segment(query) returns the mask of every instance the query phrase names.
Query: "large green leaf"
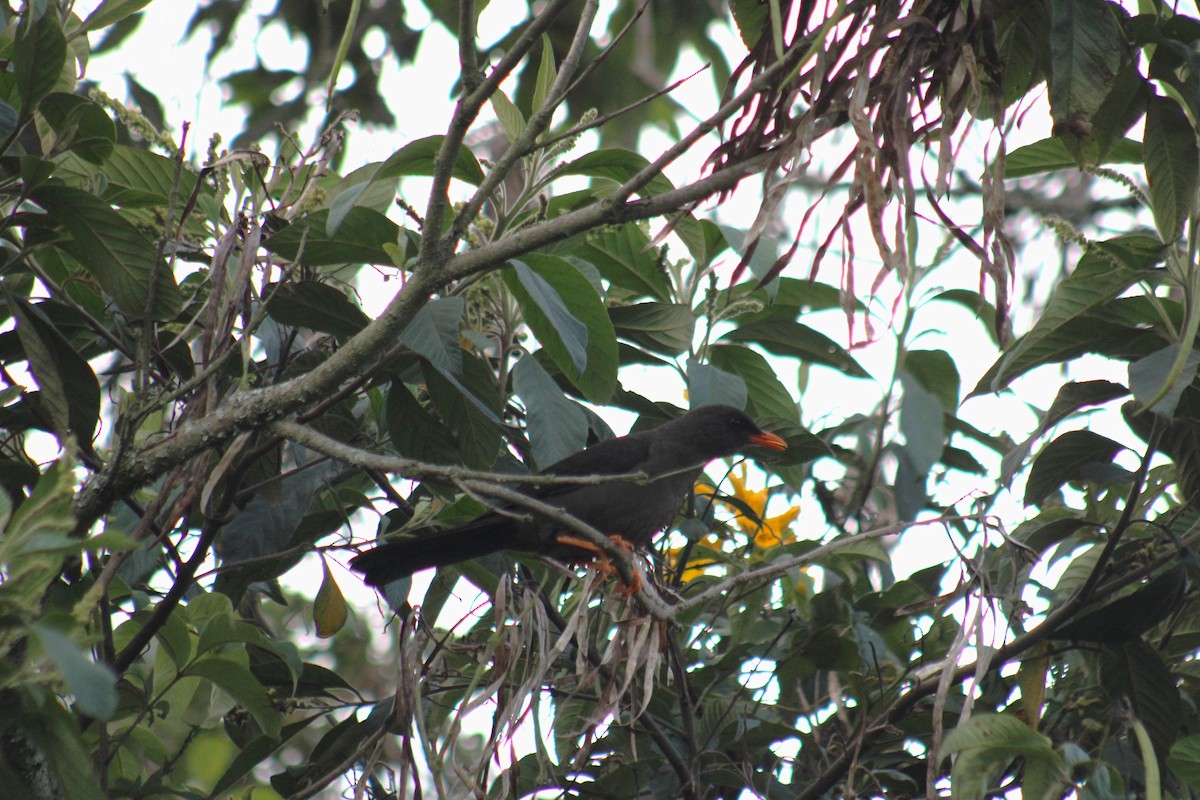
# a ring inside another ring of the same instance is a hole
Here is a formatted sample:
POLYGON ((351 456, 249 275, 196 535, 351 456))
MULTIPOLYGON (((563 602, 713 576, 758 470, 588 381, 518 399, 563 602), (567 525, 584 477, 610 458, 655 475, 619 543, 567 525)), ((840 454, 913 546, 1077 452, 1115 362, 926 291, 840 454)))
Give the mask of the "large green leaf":
POLYGON ((316 281, 299 281, 290 283, 270 285, 266 292, 268 316, 283 324, 325 332, 341 337, 350 337, 362 330, 370 321, 366 314, 347 298, 345 294, 332 286, 316 281))
POLYGON ((690 307, 684 304, 647 302, 626 306, 614 306, 607 309, 617 335, 635 342, 648 350, 671 356, 681 355, 691 348, 695 326, 695 318, 690 307))
POLYGON ((462 317, 465 309, 465 301, 462 297, 435 298, 421 308, 401 334, 400 339, 406 346, 429 361, 437 370, 448 376, 461 378, 463 358, 460 329, 462 317))
POLYGON ((44 153, 72 152, 92 164, 101 164, 109 157, 113 150, 116 137, 116 128, 109 114, 95 101, 79 95, 57 91, 44 98, 39 105, 35 117, 44 153))
POLYGON ((502 444, 502 430, 500 394, 493 374, 486 360, 468 352, 462 352, 462 378, 452 376, 427 364, 424 371, 429 392, 443 422, 454 435, 459 449, 459 461, 472 468, 483 469, 492 468, 502 444))
MULTIPOLYGON (((1077 168, 1078 164, 1061 140, 1053 137, 1019 147, 1008 154, 1005 161, 1005 177, 1011 179, 1027 177, 1049 171, 1077 168)), ((1104 159, 1104 163, 1142 163, 1142 143, 1129 139, 1122 139, 1110 149, 1104 159)))
POLYGON ((151 0, 103 0, 93 10, 84 21, 80 29, 82 31, 93 31, 108 27, 121 21, 150 4, 151 0))
POLYGON ((616 387, 618 350, 615 332, 604 305, 591 282, 572 264, 565 259, 537 254, 528 254, 519 261, 514 261, 514 266, 523 267, 561 301, 563 310, 586 329, 586 347, 585 368, 581 369, 568 344, 572 336, 571 325, 560 329, 559 321, 546 310, 530 290, 515 269, 505 270, 503 276, 504 283, 517 299, 526 322, 555 364, 590 402, 607 403, 616 387))
POLYGON ((587 418, 582 408, 564 395, 558 385, 533 356, 527 355, 521 359, 513 370, 514 391, 522 398, 526 408, 527 432, 537 468, 543 469, 582 449, 586 445, 589 426, 587 418))
POLYGON ((13 48, 12 65, 23 114, 31 113, 38 103, 55 88, 62 74, 67 56, 67 42, 62 30, 56 10, 47 4, 27 6, 19 22, 16 38, 13 48), (35 17, 38 7, 41 15, 35 17))
POLYGON ((164 264, 156 270, 157 256, 154 246, 141 232, 103 201, 84 191, 56 183, 47 183, 31 191, 31 199, 47 211, 52 223, 71 237, 62 245, 98 282, 125 314, 138 320, 148 315, 155 320, 171 320, 180 310, 182 297, 173 276, 164 264), (155 278, 153 306, 147 309, 152 276, 155 278))
MULTIPOLYGON (((383 190, 394 195, 397 180, 404 176, 432 176, 436 170, 436 158, 445 137, 438 135, 416 140, 399 149, 383 162, 371 168, 357 170, 353 180, 336 197, 332 203, 327 217, 322 220, 325 225, 325 235, 332 238, 337 234, 352 209, 361 208, 364 200, 383 190)), ((451 169, 451 176, 476 186, 482 182, 484 175, 482 168, 469 149, 462 145, 451 169)))
POLYGON ((98 380, 89 364, 64 337, 60 329, 42 315, 38 307, 16 298, 10 298, 14 315, 17 319, 17 329, 30 369, 41 387, 40 398, 56 425, 65 425, 57 433, 72 432, 81 442, 90 443, 100 416, 101 392, 98 380))
POLYGON ((421 461, 442 464, 457 463, 459 454, 454 435, 443 423, 421 405, 408 387, 401 380, 393 380, 386 399, 385 412, 387 427, 393 446, 400 455, 421 461))
MULTIPOLYGON (((506 273, 506 277, 515 276, 522 291, 514 292, 520 300, 532 301, 540 314, 530 314, 526 303, 522 303, 526 321, 543 342, 557 341, 550 345, 550 352, 556 356, 565 352, 565 363, 560 363, 560 367, 569 374, 576 375, 582 374, 587 367, 588 328, 571 314, 562 297, 548 280, 520 261, 514 261, 511 273, 506 273)), ((565 270, 570 268, 565 262, 558 269, 565 270)))
POLYGON ((1175 415, 1176 408, 1185 389, 1192 385, 1200 365, 1200 351, 1189 349, 1177 375, 1172 376, 1172 368, 1180 355, 1179 343, 1173 343, 1162 349, 1129 364, 1129 388, 1137 401, 1157 414, 1170 418, 1175 415))
MULTIPOLYGON (((108 184, 105 190, 105 198, 115 204, 125 207, 141 205, 159 206, 168 204, 175 178, 176 166, 171 159, 144 149, 119 144, 114 146, 102 166, 108 184)), ((191 171, 185 169, 180 172, 179 195, 181 199, 190 196, 198 179, 191 171)))
POLYGON ((748 395, 746 384, 740 376, 694 359, 688 359, 687 368, 688 398, 693 407, 714 404, 723 404, 741 408, 745 407, 748 395))
POLYGON ((562 252, 576 256, 593 265, 606 281, 639 297, 646 296, 666 302, 672 301, 672 290, 666 273, 646 233, 637 224, 629 223, 616 228, 597 231, 570 240, 562 247, 562 252))
POLYGON ((773 355, 797 358, 803 361, 832 367, 851 377, 869 377, 867 373, 847 351, 831 339, 808 326, 794 320, 795 309, 773 306, 762 312, 739 319, 737 328, 721 337, 722 341, 757 343, 773 355))
POLYGON ((905 450, 917 475, 923 479, 941 456, 946 444, 944 418, 946 411, 939 397, 929 390, 925 384, 906 369, 902 369, 899 376, 903 390, 899 418, 900 429, 905 439, 905 450))
POLYGON ((32 629, 46 654, 64 680, 80 711, 89 716, 102 720, 109 720, 117 709, 116 675, 105 665, 97 663, 85 655, 80 647, 73 642, 69 636, 44 624, 38 623, 32 629))
POLYGON ((1056 438, 1039 453, 1034 462, 1028 478, 1024 500, 1026 505, 1038 505, 1052 493, 1069 481, 1082 479, 1105 480, 1111 472, 1114 456, 1124 448, 1121 444, 1099 434, 1086 430, 1067 431, 1056 438))
POLYGON ((1050 37, 1050 54, 1049 99, 1056 124, 1069 125, 1075 120, 1085 121, 1098 109, 1108 93, 1111 82, 1119 70, 1125 50, 1125 39, 1115 16, 1115 7, 1104 0, 1053 0, 1050 37))
POLYGON ((1171 242, 1179 237, 1185 223, 1195 212, 1197 197, 1197 186, 1200 179, 1200 153, 1198 149, 1195 129, 1182 108, 1173 99, 1158 96, 1151 98, 1145 120, 1144 153, 1151 205, 1158 232, 1165 242, 1171 242))
POLYGON ((281 716, 263 687, 245 666, 224 656, 206 656, 189 665, 182 675, 206 679, 227 693, 246 709, 268 736, 278 736, 281 729, 281 716))
POLYGON ((1178 740, 1172 745, 1170 753, 1167 759, 1167 764, 1175 776, 1185 782, 1193 790, 1200 789, 1200 734, 1191 734, 1178 740))
POLYGON ((1073 322, 1081 321, 1089 312, 1123 293, 1128 287, 1147 276, 1149 263, 1106 256, 1090 251, 1082 257, 1072 274, 1057 285, 1044 311, 1031 331, 1013 344, 981 380, 971 394, 977 394, 983 391, 999 391, 1016 378, 1037 366, 1063 359, 1061 353, 1089 352, 1090 345, 1079 333, 1090 330, 1094 333, 1094 323, 1073 326, 1067 330, 1072 334, 1064 340, 1059 334, 1073 322))
POLYGON ((1015 716, 977 713, 946 735, 938 757, 939 761, 953 754, 955 759, 951 775, 953 796, 959 800, 981 800, 990 796, 996 771, 1004 768, 1015 758, 1024 758, 1024 772, 1021 784, 1024 797, 1045 800, 1058 797, 1070 786, 1070 777, 1060 757, 1053 748, 1049 739, 1015 716))
MULTIPOLYGON (((619 149, 599 149, 588 153, 562 166, 557 173, 561 175, 581 175, 599 179, 602 185, 598 193, 604 196, 648 167, 650 163, 644 156, 631 151, 619 149)), ((697 263, 705 263, 708 256, 707 240, 702 225, 689 213, 682 213, 671 220, 671 229, 684 243, 692 257, 697 263)), ((638 191, 644 196, 652 196, 673 190, 673 184, 660 172, 638 191)))
POLYGON ((290 260, 297 260, 309 266, 362 263, 379 264, 392 264, 392 258, 385 246, 396 244, 400 237, 401 228, 379 212, 363 207, 352 207, 334 233, 329 233, 327 223, 330 212, 323 210, 312 213, 289 225, 263 242, 265 248, 290 260))
POLYGON ((960 379, 957 368, 953 360, 944 350, 910 350, 905 355, 903 370, 935 397, 943 410, 948 413, 953 413, 959 405, 960 379))
POLYGON ((1177 736, 1184 717, 1185 702, 1180 693, 1176 678, 1156 648, 1140 638, 1105 650, 1100 661, 1100 685, 1113 702, 1118 704, 1127 701, 1135 717, 1144 724, 1154 746, 1155 754, 1162 755, 1168 753, 1177 736))
POLYGON ((778 378, 774 369, 766 358, 752 349, 740 345, 718 344, 710 346, 708 352, 709 364, 727 373, 740 377, 744 383, 747 394, 745 409, 751 416, 760 421, 770 418, 796 423, 798 419, 798 411, 796 403, 778 378))

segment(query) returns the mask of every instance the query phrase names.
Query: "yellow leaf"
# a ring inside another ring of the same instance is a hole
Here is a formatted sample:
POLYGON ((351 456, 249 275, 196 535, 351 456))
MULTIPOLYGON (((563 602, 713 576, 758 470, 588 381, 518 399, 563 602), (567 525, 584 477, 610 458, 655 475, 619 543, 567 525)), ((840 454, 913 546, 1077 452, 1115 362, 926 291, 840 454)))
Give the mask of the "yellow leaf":
POLYGON ((337 633, 345 624, 348 614, 347 605, 343 595, 326 562, 322 558, 323 568, 323 580, 313 605, 313 616, 317 635, 322 638, 328 638, 337 633))

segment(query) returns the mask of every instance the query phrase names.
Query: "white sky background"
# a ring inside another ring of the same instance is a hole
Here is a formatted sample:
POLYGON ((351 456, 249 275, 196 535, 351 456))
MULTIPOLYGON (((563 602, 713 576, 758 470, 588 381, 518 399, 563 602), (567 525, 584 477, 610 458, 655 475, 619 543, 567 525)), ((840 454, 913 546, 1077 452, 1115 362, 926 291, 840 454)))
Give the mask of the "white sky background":
MULTIPOLYGON (((150 4, 140 29, 115 52, 91 59, 87 76, 112 96, 123 97, 126 71, 160 98, 177 139, 182 121, 192 123, 186 152, 200 162, 211 135, 219 132, 227 143, 242 128, 242 113, 222 106, 222 87, 202 70, 209 37, 202 34, 185 43, 182 36, 193 7, 175 0, 159 0, 150 4)), ((385 95, 399 99, 391 105, 398 121, 394 131, 350 126, 347 142, 347 169, 384 158, 410 140, 443 132, 454 108, 450 92, 456 77, 456 45, 438 25, 425 29, 415 64, 402 70, 390 58, 382 76, 385 95)), ((890 379, 895 357, 895 339, 887 329, 891 316, 890 295, 871 308, 879 341, 852 353, 875 379, 857 382, 820 366, 810 371, 804 418, 818 428, 869 408, 863 397, 879 395, 890 379)), ((970 391, 998 355, 977 321, 962 308, 939 302, 921 310, 915 348, 948 350, 961 372, 963 396, 970 391)), ((1065 377, 1051 366, 1015 383, 1015 393, 970 399, 959 412, 965 419, 990 432, 1032 430, 1037 418, 1026 402, 1045 409, 1065 377)), ((210 73, 216 77, 252 66, 256 50, 271 69, 299 68, 307 61, 304 44, 290 41, 281 24, 258 29, 255 17, 247 14, 233 44, 220 57, 210 73)), ((939 527, 909 531, 893 554, 898 575, 957 557, 939 527)), ((750 177, 737 194, 720 208, 720 222, 743 228, 749 225, 758 209, 760 182, 750 177)), ((1059 249, 1043 246, 1018 251, 1018 268, 1022 275, 1056 274, 1059 268, 1059 249)), ((682 105, 704 116, 719 100, 706 73, 678 91, 682 105)), ((939 288, 979 289, 978 262, 961 251, 953 257, 960 265, 937 271, 936 279, 957 281, 939 288)), ((1049 115, 1043 100, 1022 118, 1021 128, 1010 135, 1009 149, 1049 134, 1049 115)), ((344 570, 336 575, 348 601, 374 625, 375 594, 344 570)), ((870 235, 865 228, 856 237, 857 287, 869 288, 879 264, 870 235)), ((681 380, 652 373, 634 389, 651 397, 685 405, 681 380)), ((492 2, 480 20, 480 41, 494 41, 509 25, 502 15, 525 4, 492 2)), ((949 504, 976 491, 992 490, 986 479, 958 475, 936 492, 949 504)), ((839 311, 807 315, 803 321, 848 346, 845 318, 839 311)), ((709 145, 673 166, 667 173, 678 184, 699 177, 709 145)), ((1124 381, 1125 371, 1097 358, 1082 363, 1074 379, 1101 378, 1124 381)), ((319 562, 315 559, 289 574, 289 584, 313 594, 319 581, 319 562)), ((1013 495, 996 507, 1009 531, 1026 515, 1019 500, 1024 486, 1015 486, 1013 495)), ((824 534, 825 526, 811 499, 795 530, 800 538, 824 534)), ((375 314, 399 288, 395 282, 362 291, 366 312, 375 314)), ((642 138, 641 152, 651 158, 671 144, 663 133, 650 131, 642 138)), ((404 183, 406 199, 420 209, 424 204, 427 183, 419 179, 404 183)), ((837 254, 828 256, 818 279, 834 285, 839 283, 837 254)), ((785 386, 797 393, 794 365, 777 363, 785 386)), ((685 55, 674 78, 689 74, 701 66, 698 57, 685 55)), ((732 30, 713 33, 740 56, 743 47, 732 30)), ((1104 423, 1098 431, 1133 444, 1121 425, 1104 423)), ((808 277, 808 265, 803 248, 788 276, 808 277)), ((360 522, 355 524, 358 537, 374 536, 374 518, 360 522)), ((406 9, 410 26, 424 27, 421 9, 406 9)), ((627 429, 631 415, 609 417, 618 434, 627 429)), ((262 0, 251 5, 263 15, 274 9, 275 0, 262 0)), ((826 478, 838 475, 832 463, 816 468, 826 478)), ((1021 235, 1031 239, 1038 224, 1029 219, 1021 235)), ((941 243, 930 238, 922 243, 922 256, 941 243)), ((80 2, 77 11, 83 17, 96 2, 80 2)), ((1029 317, 1016 319, 1019 334, 1029 327, 1029 317)), ((699 216, 713 215, 712 203, 696 211, 699 216)), ((980 142, 986 140, 986 123, 976 131, 980 142)), ((998 458, 983 462, 995 475, 998 458)), ((305 145, 312 141, 311 128, 300 139, 305 145)), ((804 207, 793 203, 797 220, 804 207)), ((574 153, 585 152, 586 140, 574 153)))
MULTIPOLYGON (((199 162, 214 132, 228 142, 242 127, 242 113, 224 106, 221 85, 201 68, 209 43, 206 33, 182 40, 191 9, 161 0, 150 4, 140 28, 114 52, 91 59, 86 76, 114 96, 124 96, 124 75, 128 72, 159 97, 177 139, 183 121, 191 123, 186 151, 199 162)), ((389 58, 381 82, 397 115, 394 130, 350 126, 347 142, 347 170, 368 161, 381 161, 409 140, 443 132, 454 108, 450 92, 456 77, 456 42, 438 25, 425 29, 415 64, 402 70, 389 58)), ((895 341, 889 330, 892 296, 886 296, 870 309, 878 340, 852 353, 873 376, 873 381, 853 380, 821 366, 811 369, 805 399, 804 418, 814 428, 866 409, 863 394, 880 394, 894 367, 895 341)), ((962 392, 965 396, 998 355, 977 321, 961 307, 938 302, 924 307, 918 314, 916 348, 947 349, 962 372, 962 392)), ((257 0, 243 19, 231 46, 220 55, 210 74, 216 77, 253 66, 256 51, 269 69, 299 68, 307 61, 305 44, 291 41, 281 23, 259 28, 258 19, 274 9, 275 0, 257 0)), ((961 408, 961 415, 987 432, 1031 430, 1037 419, 1029 405, 1045 408, 1064 378, 1053 366, 1016 383, 1016 394, 973 398, 961 408)), ((908 533, 912 547, 901 546, 895 554, 899 574, 955 557, 942 533, 926 529, 908 533)), ((717 215, 721 222, 745 229, 757 212, 761 182, 751 177, 717 215)), ((947 288, 979 289, 978 263, 961 251, 954 256, 961 266, 940 269, 934 277, 956 284, 922 286, 926 295, 947 288)), ((711 78, 705 73, 677 91, 682 105, 702 117, 716 106, 711 78)), ((856 286, 868 288, 880 264, 868 231, 856 234, 856 286)), ((684 405, 682 381, 659 371, 634 388, 653 398, 684 405)), ((1026 276, 1059 270, 1057 248, 1027 248, 1019 253, 1018 270, 1026 276), (1043 254, 1049 263, 1030 263, 1043 254)), ((512 22, 504 16, 524 4, 490 3, 480 19, 480 41, 494 41, 512 22)), ((1048 136, 1049 114, 1035 106, 1009 138, 1009 148, 1048 136)), ((803 321, 848 346, 846 320, 839 311, 808 314, 803 321)), ((667 170, 677 184, 699 177, 709 147, 700 147, 667 170)), ((368 314, 379 311, 399 287, 393 283, 364 288, 361 298, 368 314)), ((962 475, 938 492, 947 503, 989 486, 962 475)), ((639 149, 651 158, 672 143, 663 132, 648 131, 639 149)), ((403 185, 404 195, 419 208, 424 204, 427 181, 412 178, 403 185)), ((743 48, 734 30, 715 29, 712 36, 740 56, 743 48)), ((837 253, 828 255, 818 279, 837 285, 837 253)), ((703 63, 694 53, 683 56, 674 79, 695 72, 703 63)), ((1122 380, 1111 363, 1096 359, 1091 376, 1122 380)), ((823 530, 819 517, 802 517, 797 529, 801 537, 823 530)), ((1009 530, 1023 515, 1019 500, 1001 508, 1009 530)), ((422 9, 406 3, 408 24, 419 29, 428 21, 422 9)), ((797 388, 794 362, 777 363, 785 386, 797 388)), ((803 247, 788 275, 807 278, 808 268, 803 247)), ((609 419, 620 434, 633 417, 619 413, 609 419)), ((339 576, 343 589, 353 592, 359 581, 346 574, 339 576)), ((921 255, 941 244, 928 234, 921 255)), ((302 144, 311 142, 314 132, 311 126, 300 135, 302 144)), ((797 220, 804 209, 798 200, 789 216, 797 220)), ((83 17, 95 2, 81 2, 77 9, 83 17)), ((976 131, 981 146, 988 132, 984 123, 976 131)), ((1031 321, 1017 318, 1018 334, 1031 321)), ((712 203, 697 215, 715 215, 712 203)), ((837 475, 818 466, 818 473, 831 478, 837 475)), ((913 163, 929 172, 935 165, 913 163)), ((1024 230, 1021 236, 1033 237, 1037 230, 1024 230)), ((574 152, 585 152, 586 139, 574 152)), ((896 292, 894 281, 884 291, 896 292)), ((781 248, 791 240, 785 232, 781 248)))

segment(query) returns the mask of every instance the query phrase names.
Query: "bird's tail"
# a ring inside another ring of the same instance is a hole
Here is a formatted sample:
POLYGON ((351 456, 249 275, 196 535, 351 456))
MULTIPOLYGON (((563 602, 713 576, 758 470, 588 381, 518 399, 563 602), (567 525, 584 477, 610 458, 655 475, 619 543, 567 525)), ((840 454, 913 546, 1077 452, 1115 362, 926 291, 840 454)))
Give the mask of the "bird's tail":
POLYGON ((363 573, 365 584, 380 587, 425 568, 445 566, 477 558, 503 550, 506 546, 505 528, 513 523, 506 518, 485 517, 463 527, 422 536, 388 542, 355 556, 350 562, 351 569, 363 573))

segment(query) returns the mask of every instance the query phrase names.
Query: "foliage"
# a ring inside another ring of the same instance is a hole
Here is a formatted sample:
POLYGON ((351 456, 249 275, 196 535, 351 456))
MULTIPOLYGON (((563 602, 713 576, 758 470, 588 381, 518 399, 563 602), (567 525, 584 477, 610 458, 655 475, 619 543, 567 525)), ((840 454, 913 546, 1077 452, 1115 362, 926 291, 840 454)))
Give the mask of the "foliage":
MULTIPOLYGON (((434 21, 460 36, 460 95, 444 134, 408 142, 379 163, 340 164, 349 108, 388 122, 356 24, 386 25, 394 56, 409 58, 417 35, 389 5, 280 3, 273 18, 313 42, 300 93, 280 112, 262 69, 225 78, 251 110, 245 141, 302 114, 348 63, 358 78, 307 151, 286 138, 275 157, 216 145, 193 163, 185 128, 176 147, 144 86, 129 84, 145 115, 79 84, 92 46, 120 49, 145 1, 104 0, 86 18, 54 0, 0 13, 0 204, 4 242, 0 478, 0 782, 12 797, 309 796, 322 792, 451 796, 723 797, 932 796, 952 783, 955 796, 1188 796, 1200 790, 1194 501, 1200 489, 1197 215, 1200 19, 1098 1, 866 4, 736 1, 681 17, 674 2, 620 3, 600 36, 596 3, 538 3, 497 47, 476 40, 476 4, 430 4, 434 21), (681 411, 641 393, 644 371, 670 379, 693 403, 734 402, 791 444, 787 456, 755 473, 717 464, 648 562, 654 580, 629 599, 594 574, 528 558, 493 558, 442 569, 422 594, 406 581, 387 587, 389 655, 372 644, 381 617, 351 610, 334 564, 375 536, 463 522, 504 482, 612 433, 596 408, 625 409, 648 427, 681 411), (1022 256, 1005 213, 1006 188, 1052 200, 1053 175, 1079 171, 1104 178, 1143 213, 1093 219, 1112 205, 1072 206, 1054 219, 1070 268, 1042 304, 1013 301, 1022 256), (745 50, 713 65, 725 92, 708 117, 686 124, 671 100, 620 109, 660 90, 687 46, 717 56, 709 24, 728 15, 745 50), (1008 395, 1049 364, 1069 374, 1030 432, 1003 418, 971 422, 962 382, 981 373, 968 398, 1008 395), (996 363, 917 341, 933 318, 966 308, 976 329, 950 338, 995 337, 996 363), (744 232, 717 223, 701 202, 727 196, 749 175, 763 181, 760 215, 744 232), (894 540, 940 531, 960 556, 905 575, 893 571, 894 540), (486 113, 494 114, 509 146, 483 159, 464 142, 486 113), (1008 151, 1008 137, 1040 111, 1045 91, 1054 134, 1008 151), (629 145, 648 122, 677 130, 674 146, 643 154, 629 145), (881 266, 869 292, 854 265, 859 237, 869 236, 881 266), (894 362, 881 372, 852 347, 871 337, 895 343, 894 362), (373 319, 357 289, 381 274, 393 296, 373 319), (673 183, 664 171, 696 152, 708 159, 701 177, 673 183), (957 163, 991 125, 977 180, 957 163), (817 414, 824 383, 847 388, 830 414, 817 414), (301 593, 293 577, 317 563, 321 584, 301 593), (823 322, 841 314, 850 339, 837 342, 823 322), (644 85, 622 81, 640 55, 644 85), (964 289, 960 255, 980 265, 964 289), (984 489, 946 497, 963 478, 984 489), (774 250, 781 218, 793 244, 774 250), (1103 378, 1082 375, 1100 356, 1103 378)), ((227 0, 196 12, 224 48, 246 6, 227 0)))

